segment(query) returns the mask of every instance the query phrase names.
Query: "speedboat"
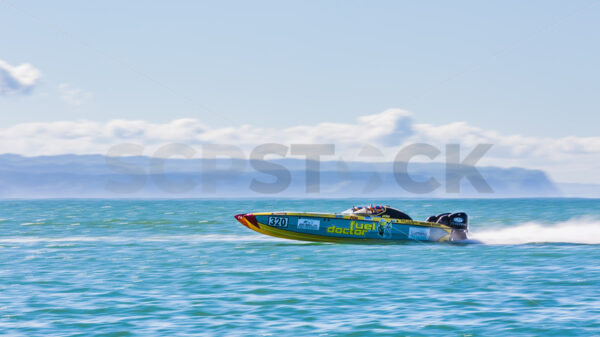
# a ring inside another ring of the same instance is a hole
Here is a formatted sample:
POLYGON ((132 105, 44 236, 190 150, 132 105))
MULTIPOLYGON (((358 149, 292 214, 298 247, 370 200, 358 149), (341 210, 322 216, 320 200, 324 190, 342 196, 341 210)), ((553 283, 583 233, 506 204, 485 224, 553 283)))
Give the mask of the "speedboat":
POLYGON ((468 216, 465 212, 446 213, 430 216, 424 221, 416 221, 405 213, 389 206, 376 206, 370 205, 363 207, 353 207, 340 213, 272 212, 249 213, 235 215, 236 219, 246 227, 257 232, 274 237, 307 241, 351 243, 388 243, 412 241, 431 242, 476 243, 467 237, 468 231, 468 216))

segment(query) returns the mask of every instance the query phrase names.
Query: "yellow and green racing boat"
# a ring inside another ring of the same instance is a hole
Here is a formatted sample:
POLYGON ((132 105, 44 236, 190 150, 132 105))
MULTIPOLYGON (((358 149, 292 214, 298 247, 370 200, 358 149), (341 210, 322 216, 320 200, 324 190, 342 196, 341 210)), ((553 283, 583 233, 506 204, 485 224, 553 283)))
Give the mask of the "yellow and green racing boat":
POLYGON ((340 213, 329 214, 298 212, 263 212, 239 214, 234 216, 238 221, 250 229, 263 234, 281 238, 308 241, 351 243, 394 243, 410 241, 431 242, 477 243, 468 239, 468 217, 464 212, 447 213, 431 216, 424 221, 416 221, 403 212, 388 206, 355 207, 340 213))

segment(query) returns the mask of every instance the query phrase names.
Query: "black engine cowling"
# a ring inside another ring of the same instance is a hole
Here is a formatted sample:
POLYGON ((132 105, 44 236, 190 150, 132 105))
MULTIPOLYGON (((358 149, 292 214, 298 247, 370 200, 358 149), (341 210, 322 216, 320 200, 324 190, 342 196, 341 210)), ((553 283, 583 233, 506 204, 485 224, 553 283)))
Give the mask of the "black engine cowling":
POLYGON ((464 229, 468 229, 468 218, 467 214, 462 212, 457 212, 459 213, 453 213, 449 215, 448 216, 448 226, 452 227, 453 228, 464 229))

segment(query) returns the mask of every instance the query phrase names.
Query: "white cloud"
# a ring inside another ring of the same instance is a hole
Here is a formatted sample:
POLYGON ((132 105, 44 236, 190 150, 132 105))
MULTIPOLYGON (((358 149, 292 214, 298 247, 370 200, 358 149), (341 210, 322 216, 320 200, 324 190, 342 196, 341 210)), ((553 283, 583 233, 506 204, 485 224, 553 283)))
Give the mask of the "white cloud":
POLYGON ((63 83, 59 85, 60 99, 69 104, 77 106, 81 105, 93 97, 92 93, 79 88, 74 88, 67 84, 63 83))
POLYGON ((145 144, 145 155, 151 155, 159 147, 172 142, 187 144, 200 150, 199 145, 212 143, 237 145, 244 149, 247 155, 254 145, 273 142, 285 144, 304 143, 333 143, 336 147, 336 158, 342 157, 346 160, 393 160, 399 149, 411 143, 427 143, 438 147, 442 153, 436 160, 443 161, 445 145, 452 143, 461 144, 462 158, 478 144, 493 144, 492 148, 477 165, 511 166, 542 169, 549 173, 558 181, 600 182, 600 137, 580 137, 542 138, 503 134, 490 130, 485 130, 462 122, 440 125, 416 123, 410 113, 396 109, 390 109, 378 114, 360 117, 354 123, 323 123, 276 129, 255 127, 248 125, 235 127, 211 128, 194 119, 180 119, 165 123, 154 123, 136 120, 112 120, 105 122, 81 121, 71 121, 40 123, 24 123, 0 130, 0 153, 15 153, 25 155, 47 155, 71 153, 79 154, 106 153, 111 146, 122 142, 145 144), (360 154, 365 144, 377 147, 385 156, 365 156, 360 154))
POLYGON ((4 61, 0 60, 0 95, 14 94, 18 93, 27 94, 38 84, 41 77, 41 72, 30 64, 26 63, 16 66, 12 66, 4 61))

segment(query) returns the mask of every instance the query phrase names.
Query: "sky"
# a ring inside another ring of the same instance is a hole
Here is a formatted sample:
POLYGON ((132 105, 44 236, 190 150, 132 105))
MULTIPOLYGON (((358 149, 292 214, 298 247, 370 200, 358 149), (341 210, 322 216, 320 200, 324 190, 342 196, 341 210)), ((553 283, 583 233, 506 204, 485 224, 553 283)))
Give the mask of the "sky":
POLYGON ((389 122, 387 142, 365 136, 372 144, 392 149, 414 139, 473 143, 473 139, 498 143, 487 164, 510 165, 544 169, 556 180, 575 182, 600 182, 600 175, 585 173, 600 168, 599 126, 600 122, 600 69, 597 58, 600 53, 600 1, 261 1, 177 2, 107 1, 97 2, 0 0, 0 109, 0 152, 15 152, 27 155, 99 152, 113 141, 140 140, 131 135, 144 133, 144 141, 154 144, 166 141, 232 141, 240 144, 275 139, 282 141, 318 141, 333 127, 341 137, 327 140, 344 143, 348 132, 362 133, 364 119, 374 115, 382 123, 389 122), (80 133, 67 137, 65 127, 80 133), (399 135, 397 144, 388 144, 393 135, 399 135), (234 138, 244 129, 248 137, 234 138), (305 139, 295 132, 305 130, 305 139), (142 129, 132 133, 133 124, 142 129))

